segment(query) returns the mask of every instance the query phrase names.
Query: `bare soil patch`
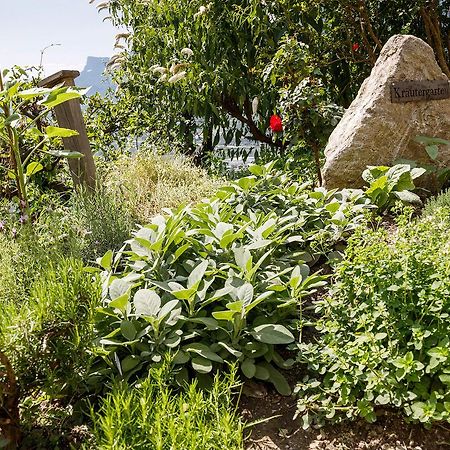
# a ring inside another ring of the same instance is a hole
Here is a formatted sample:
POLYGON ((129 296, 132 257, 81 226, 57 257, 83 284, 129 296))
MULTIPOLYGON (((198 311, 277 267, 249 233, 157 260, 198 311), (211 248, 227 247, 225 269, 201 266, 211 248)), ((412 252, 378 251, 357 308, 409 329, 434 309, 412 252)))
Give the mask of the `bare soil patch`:
POLYGON ((246 441, 246 450, 450 450, 450 424, 437 424, 430 431, 419 424, 408 424, 402 419, 401 415, 394 412, 383 412, 376 423, 370 424, 362 420, 334 425, 328 425, 320 429, 302 430, 300 421, 292 420, 296 410, 296 402, 294 397, 283 397, 274 392, 270 392, 259 398, 254 398, 243 395, 240 404, 240 411, 245 421, 250 422, 278 415, 281 416, 255 426, 248 430, 248 435, 246 441))

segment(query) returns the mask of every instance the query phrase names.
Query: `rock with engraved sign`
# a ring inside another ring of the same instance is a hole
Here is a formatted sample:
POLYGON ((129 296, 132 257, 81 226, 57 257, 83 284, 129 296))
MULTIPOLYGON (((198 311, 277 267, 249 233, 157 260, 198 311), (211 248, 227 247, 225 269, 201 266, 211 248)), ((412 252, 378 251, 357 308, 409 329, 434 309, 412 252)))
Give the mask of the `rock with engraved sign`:
MULTIPOLYGON (((450 140, 450 113, 449 82, 436 61, 432 48, 421 39, 408 35, 397 35, 390 38, 384 47, 370 75, 364 82, 357 96, 330 137, 325 151, 326 161, 323 171, 324 185, 328 188, 361 187, 364 183, 360 176, 367 166, 392 165, 403 160, 415 161, 419 164, 434 165, 441 167, 450 167, 450 146, 440 145, 438 154, 431 157, 425 150, 425 146, 416 140, 416 136, 427 136, 450 140)), ((435 176, 423 176, 418 181, 422 186, 434 190, 440 186, 435 176)))

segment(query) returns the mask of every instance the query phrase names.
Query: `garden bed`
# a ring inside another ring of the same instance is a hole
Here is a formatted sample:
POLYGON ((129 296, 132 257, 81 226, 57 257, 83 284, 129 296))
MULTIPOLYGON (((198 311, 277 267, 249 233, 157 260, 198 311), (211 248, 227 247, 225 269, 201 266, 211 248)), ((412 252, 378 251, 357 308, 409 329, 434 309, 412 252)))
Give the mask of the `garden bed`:
POLYGON ((360 420, 334 425, 328 425, 322 428, 302 430, 300 420, 294 421, 293 417, 296 411, 296 398, 279 396, 276 392, 272 391, 261 398, 243 396, 240 403, 240 411, 244 419, 248 422, 258 421, 269 417, 278 416, 266 422, 261 423, 252 427, 246 440, 246 450, 445 450, 450 448, 450 427, 446 425, 435 424, 430 431, 418 424, 407 424, 400 415, 390 411, 378 411, 379 416, 377 422, 373 424, 360 420))

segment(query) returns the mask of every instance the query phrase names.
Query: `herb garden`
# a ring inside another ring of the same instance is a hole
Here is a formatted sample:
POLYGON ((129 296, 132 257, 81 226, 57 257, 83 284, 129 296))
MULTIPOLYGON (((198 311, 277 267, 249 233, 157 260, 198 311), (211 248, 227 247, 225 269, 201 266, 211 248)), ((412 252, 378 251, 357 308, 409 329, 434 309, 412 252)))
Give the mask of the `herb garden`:
MULTIPOLYGON (((44 87, 40 69, 13 67, 0 74, 0 449, 156 449, 161 450, 352 449, 446 449, 450 444, 450 216, 449 167, 441 162, 450 149, 449 135, 414 136, 412 141, 424 158, 369 165, 359 174, 360 186, 325 187, 322 177, 326 143, 393 34, 413 34, 429 43, 443 76, 450 75, 448 1, 321 1, 152 1, 111 0, 95 6, 124 31, 117 35, 116 52, 107 69, 117 88, 104 96, 87 96, 84 88, 61 83, 44 87), (62 126, 58 110, 83 106, 82 128, 62 126), (70 148, 77 136, 88 138, 90 148, 70 148), (84 171, 93 155, 89 180, 84 171)), ((444 115, 450 100, 441 99, 444 115)))

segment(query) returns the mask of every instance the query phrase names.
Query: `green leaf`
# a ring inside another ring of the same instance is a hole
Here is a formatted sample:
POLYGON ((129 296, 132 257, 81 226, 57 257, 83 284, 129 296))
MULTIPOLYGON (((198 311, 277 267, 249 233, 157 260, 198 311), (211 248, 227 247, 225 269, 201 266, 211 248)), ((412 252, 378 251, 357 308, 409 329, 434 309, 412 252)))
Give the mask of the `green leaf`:
POLYGON ((202 280, 205 274, 208 267, 208 260, 205 260, 196 266, 189 276, 188 279, 187 287, 190 288, 195 287, 193 286, 198 286, 199 284, 202 280))
POLYGON ((193 369, 200 373, 207 373, 211 372, 212 368, 212 362, 209 360, 199 356, 200 357, 197 357, 193 358, 191 362, 193 369))
POLYGON ((242 301, 244 306, 250 304, 253 298, 254 293, 254 289, 251 283, 246 283, 245 284, 239 287, 237 291, 237 296, 240 301, 242 301))
POLYGON ((141 361, 139 357, 135 355, 128 355, 128 356, 123 359, 125 360, 122 360, 121 365, 123 373, 125 373, 129 372, 138 366, 141 361))
POLYGON ((254 329, 251 333, 255 339, 261 342, 269 344, 288 344, 294 342, 295 339, 292 333, 285 327, 281 325, 277 324, 265 324, 254 328, 254 329))
POLYGON ((51 126, 47 126, 45 129, 45 134, 50 138, 59 137, 66 138, 79 135, 77 131, 70 129, 58 127, 51 126))
POLYGON ((266 381, 267 380, 270 378, 270 375, 268 370, 264 367, 260 365, 256 365, 256 368, 254 376, 255 378, 266 381))
POLYGON ((256 367, 254 363, 254 359, 246 358, 241 364, 241 369, 243 373, 246 377, 250 379, 254 377, 256 372, 256 367))
POLYGON ((134 325, 131 321, 123 320, 120 325, 121 334, 129 341, 133 341, 136 337, 137 331, 134 325))
POLYGON ((416 194, 412 192, 406 190, 404 191, 396 191, 392 193, 403 202, 412 204, 416 204, 421 205, 422 203, 420 197, 416 194))
POLYGON ((77 99, 83 96, 89 89, 81 89, 69 88, 63 87, 65 88, 59 88, 51 92, 45 100, 40 102, 41 105, 46 106, 49 110, 57 106, 70 100, 77 99))
POLYGON ((231 321, 232 321, 236 313, 237 312, 231 311, 218 311, 212 313, 213 317, 218 320, 231 321))
POLYGON ((291 395, 292 391, 286 379, 281 372, 274 368, 271 364, 263 363, 265 367, 269 373, 269 380, 274 386, 279 393, 284 396, 288 396, 291 395))
POLYGON ((113 254, 113 252, 112 250, 108 250, 103 257, 97 259, 97 264, 101 266, 103 269, 107 270, 111 270, 111 266, 113 254))
POLYGON ((123 312, 125 312, 126 308, 127 305, 129 300, 130 295, 129 291, 121 296, 116 298, 110 302, 108 306, 112 308, 116 308, 123 312))
POLYGON ((125 294, 130 288, 130 283, 126 282, 121 279, 115 278, 111 283, 109 287, 109 294, 112 300, 113 300, 125 294))
POLYGON ((135 293, 133 303, 134 303, 136 316, 150 316, 155 317, 161 309, 161 299, 159 295, 153 290, 147 289, 140 289, 135 293))
POLYGON ((437 145, 433 144, 434 145, 427 145, 425 149, 427 153, 432 160, 436 160, 437 157, 439 153, 439 148, 437 145))
POLYGON ((32 163, 28 164, 26 171, 26 175, 29 177, 43 170, 43 166, 41 163, 35 162, 30 162, 32 163))
POLYGON ((30 100, 37 97, 45 95, 47 95, 50 91, 51 93, 51 89, 45 88, 33 88, 21 91, 20 91, 17 95, 24 100, 30 100))
POLYGON ((194 344, 187 345, 182 348, 186 352, 195 353, 204 358, 213 361, 221 363, 223 363, 223 359, 218 355, 214 352, 209 349, 205 344, 199 343, 192 343, 194 344))

